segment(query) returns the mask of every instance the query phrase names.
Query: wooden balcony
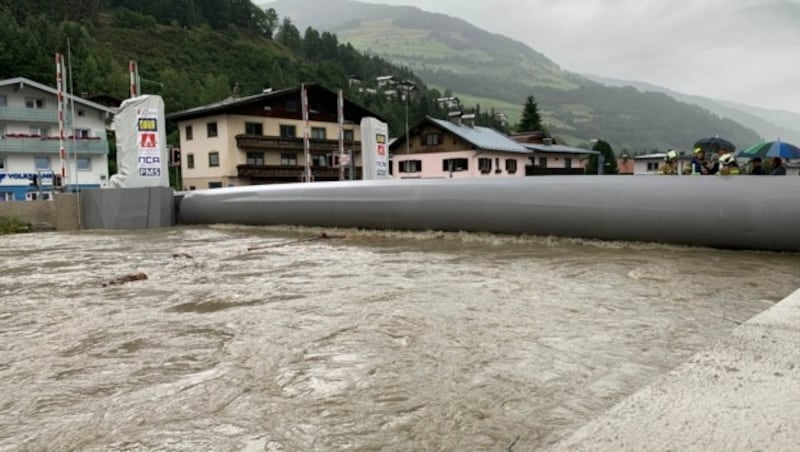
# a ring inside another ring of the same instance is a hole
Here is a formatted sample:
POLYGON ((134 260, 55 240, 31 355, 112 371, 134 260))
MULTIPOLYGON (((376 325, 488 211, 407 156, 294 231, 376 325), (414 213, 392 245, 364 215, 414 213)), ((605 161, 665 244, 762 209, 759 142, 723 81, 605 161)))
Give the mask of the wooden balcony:
MULTIPOLYGON (((280 137, 242 134, 236 136, 237 146, 241 149, 245 150, 250 149, 259 150, 304 151, 303 137, 280 137)), ((310 152, 333 152, 339 150, 339 140, 319 139, 311 138, 309 141, 310 152)), ((345 141, 345 149, 351 149, 357 152, 361 151, 361 141, 345 141)))
POLYGON ((526 176, 537 176, 560 175, 584 175, 585 173, 584 168, 545 168, 529 166, 526 166, 525 170, 526 172, 526 176))
MULTIPOLYGON (((304 166, 257 165, 237 165, 238 178, 250 178, 255 183, 267 183, 294 182, 302 180, 305 170, 304 166)), ((339 168, 333 167, 329 167, 311 166, 312 175, 316 181, 332 181, 339 180, 339 168)), ((360 179, 361 173, 361 169, 359 166, 356 170, 356 177, 360 179)), ((345 168, 345 174, 349 175, 349 169, 345 168)))
MULTIPOLYGON (((59 151, 59 140, 52 137, 17 137, 13 135, 0 136, 0 152, 9 153, 30 153, 57 154, 59 151)), ((77 152, 83 154, 92 154, 99 155, 109 153, 108 142, 104 139, 97 139, 66 139, 64 142, 64 149, 69 153, 77 152)))

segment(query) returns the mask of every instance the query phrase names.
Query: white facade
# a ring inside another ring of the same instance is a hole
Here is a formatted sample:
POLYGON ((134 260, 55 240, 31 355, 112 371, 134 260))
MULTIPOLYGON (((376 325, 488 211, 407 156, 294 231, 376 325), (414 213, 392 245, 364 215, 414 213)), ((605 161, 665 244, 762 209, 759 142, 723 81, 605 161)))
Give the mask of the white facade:
MULTIPOLYGON (((634 161, 634 175, 659 174, 659 169, 665 162, 666 153, 654 153, 652 154, 642 155, 633 157, 634 161)), ((691 159, 687 157, 679 157, 678 162, 678 174, 683 174, 684 167, 689 166, 691 159)))
MULTIPOLYGON (((49 197, 53 190, 54 175, 60 174, 58 103, 55 89, 24 78, 14 78, 0 81, 0 200, 26 200, 49 197)), ((108 142, 106 136, 106 128, 113 111, 107 107, 76 97, 71 105, 69 96, 65 96, 65 123, 66 179, 62 181, 65 190, 87 189, 105 187, 108 181, 108 142)))

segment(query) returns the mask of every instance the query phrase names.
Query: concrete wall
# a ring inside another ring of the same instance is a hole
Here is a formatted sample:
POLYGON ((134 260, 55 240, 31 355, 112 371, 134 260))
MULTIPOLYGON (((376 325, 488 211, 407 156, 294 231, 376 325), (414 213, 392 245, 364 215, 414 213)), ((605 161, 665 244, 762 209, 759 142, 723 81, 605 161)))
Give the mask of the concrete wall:
POLYGON ((800 346, 800 289, 776 305, 739 326, 730 335, 695 355, 684 364, 628 398, 603 415, 578 430, 568 438, 550 449, 554 451, 749 451, 800 451, 800 346))
POLYGON ((173 189, 164 187, 147 187, 143 188, 122 188, 86 191, 81 193, 81 216, 83 229, 115 229, 136 230, 140 229, 170 227, 175 224, 175 199, 173 189))
POLYGON ((53 201, 7 202, 0 203, 0 216, 10 217, 14 217, 26 223, 37 224, 47 223, 59 231, 65 231, 76 230, 80 228, 78 212, 78 194, 65 194, 57 193, 53 201))

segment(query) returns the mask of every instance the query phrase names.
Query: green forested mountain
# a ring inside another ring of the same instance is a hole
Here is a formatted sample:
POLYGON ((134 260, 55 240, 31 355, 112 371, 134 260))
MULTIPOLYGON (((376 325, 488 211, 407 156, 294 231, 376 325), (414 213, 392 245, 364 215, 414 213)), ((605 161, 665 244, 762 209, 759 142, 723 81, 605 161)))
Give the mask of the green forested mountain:
POLYGON ((348 42, 357 48, 410 68, 429 84, 451 90, 458 96, 470 98, 477 96, 482 98, 484 107, 508 108, 509 102, 520 112, 527 96, 533 94, 538 102, 546 126, 551 133, 575 145, 597 138, 606 139, 616 150, 645 151, 674 147, 688 149, 698 138, 720 134, 743 147, 760 139, 756 132, 697 106, 685 104, 660 93, 643 93, 631 88, 606 86, 565 71, 543 55, 523 44, 501 35, 487 32, 459 19, 441 14, 428 13, 417 8, 370 4, 349 0, 279 0, 265 5, 293 18, 300 26, 310 26, 335 32, 343 42, 348 42))
MULTIPOLYGON (((416 82, 421 94, 407 104, 410 123, 425 114, 441 116, 446 113, 437 110, 435 102, 438 92, 427 90, 423 82, 408 69, 392 64, 377 56, 364 56, 350 45, 339 43, 335 35, 309 28, 302 33, 288 17, 280 18, 274 12, 260 9, 247 0, 79 0, 33 1, 0 0, 0 71, 0 78, 24 76, 52 86, 55 82, 54 52, 67 52, 67 41, 70 45, 74 93, 105 94, 126 98, 129 90, 128 60, 138 61, 142 92, 162 95, 169 113, 221 100, 237 92, 241 95, 257 93, 268 87, 279 89, 312 82, 320 83, 332 89, 346 88, 349 75, 358 74, 366 80, 382 75, 393 75, 416 82)), ((378 94, 373 95, 350 91, 346 95, 388 119, 393 133, 399 135, 405 123, 406 105, 378 94)))
MULTIPOLYGON (((415 8, 399 8, 405 15, 386 18, 395 8, 379 5, 375 11, 357 3, 359 14, 369 13, 370 26, 391 26, 407 45, 404 49, 391 41, 380 41, 365 55, 331 32, 309 28, 303 19, 256 7, 248 0, 0 0, 0 78, 24 76, 53 86, 55 81, 53 53, 66 51, 70 42, 74 92, 128 97, 128 60, 138 60, 143 92, 162 95, 170 112, 220 100, 237 92, 245 96, 270 87, 278 89, 313 81, 333 89, 346 88, 349 75, 357 75, 368 81, 383 75, 393 75, 416 82, 420 95, 408 103, 408 122, 414 124, 422 115, 446 116, 434 103, 440 92, 426 88, 426 83, 460 94, 472 94, 481 107, 478 124, 502 128, 489 112, 492 104, 483 101, 487 98, 498 99, 498 107, 517 111, 501 111, 516 118, 526 97, 534 94, 549 132, 576 146, 598 137, 607 140, 618 152, 660 149, 671 147, 688 148, 695 139, 716 133, 744 145, 757 141, 757 134, 698 107, 687 106, 659 93, 640 93, 633 89, 605 87, 564 71, 547 58, 520 43, 477 29, 462 21, 440 15, 429 15, 415 8)), ((348 91, 347 96, 387 118, 393 135, 401 134, 406 121, 406 104, 378 95, 348 91)), ((317 4, 312 0, 290 0, 295 7, 310 4, 332 18, 343 15, 351 1, 330 0, 317 4)), ((357 17, 342 31, 360 30, 364 24, 357 17)))

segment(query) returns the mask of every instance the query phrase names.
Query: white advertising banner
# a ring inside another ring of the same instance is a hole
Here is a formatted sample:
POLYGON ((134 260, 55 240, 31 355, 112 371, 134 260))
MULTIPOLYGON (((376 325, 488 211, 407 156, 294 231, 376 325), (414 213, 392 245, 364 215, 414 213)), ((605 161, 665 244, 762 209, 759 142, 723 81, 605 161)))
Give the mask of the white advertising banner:
POLYGON ((111 177, 110 186, 117 188, 169 187, 168 161, 163 100, 160 96, 144 95, 124 101, 115 117, 114 124, 117 146, 117 173, 111 177))
POLYGON ((361 134, 362 164, 362 176, 363 180, 391 179, 389 172, 388 125, 372 117, 362 118, 361 125, 361 134))

